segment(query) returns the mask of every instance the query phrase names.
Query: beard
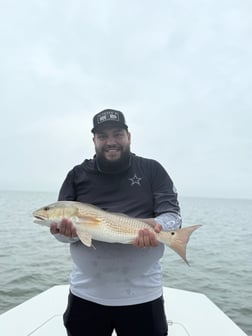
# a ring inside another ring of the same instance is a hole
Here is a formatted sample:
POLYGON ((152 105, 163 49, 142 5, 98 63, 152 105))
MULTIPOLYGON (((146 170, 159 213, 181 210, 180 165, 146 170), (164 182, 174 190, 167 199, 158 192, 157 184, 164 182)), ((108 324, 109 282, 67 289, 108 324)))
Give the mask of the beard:
MULTIPOLYGON (((115 173, 124 171, 129 168, 130 160, 130 146, 128 146, 123 149, 124 148, 120 147, 121 153, 120 157, 118 159, 114 160, 109 160, 105 157, 104 152, 107 148, 102 148, 104 149, 98 150, 96 148, 96 162, 98 170, 102 172, 109 173, 115 173)), ((111 149, 114 146, 110 146, 111 149)))

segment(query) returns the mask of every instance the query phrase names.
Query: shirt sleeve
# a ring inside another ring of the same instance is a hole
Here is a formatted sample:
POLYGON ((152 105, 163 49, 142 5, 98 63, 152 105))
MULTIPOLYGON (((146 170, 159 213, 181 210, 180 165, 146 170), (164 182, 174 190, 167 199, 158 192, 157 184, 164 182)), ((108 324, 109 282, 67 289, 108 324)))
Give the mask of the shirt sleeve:
POLYGON ((152 171, 152 189, 154 201, 154 214, 156 218, 162 214, 169 213, 171 214, 170 218, 180 217, 180 208, 178 200, 178 197, 176 189, 172 180, 166 171, 158 162, 154 161, 154 165, 152 171))
POLYGON ((163 227, 161 228, 165 231, 169 231, 174 230, 181 228, 182 222, 181 216, 177 214, 173 213, 163 213, 155 218, 155 221, 163 227))
POLYGON ((72 237, 72 238, 64 236, 64 235, 57 233, 58 234, 54 234, 54 237, 59 241, 63 243, 75 243, 75 242, 79 241, 79 237, 72 237))
POLYGON ((76 195, 74 181, 74 170, 71 170, 67 175, 61 187, 58 197, 58 201, 75 201, 76 199, 76 195))

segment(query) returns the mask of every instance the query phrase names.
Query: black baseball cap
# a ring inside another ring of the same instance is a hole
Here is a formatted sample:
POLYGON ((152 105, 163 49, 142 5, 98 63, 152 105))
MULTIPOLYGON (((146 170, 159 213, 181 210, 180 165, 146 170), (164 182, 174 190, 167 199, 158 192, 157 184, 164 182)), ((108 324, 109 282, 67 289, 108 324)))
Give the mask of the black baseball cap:
POLYGON ((129 128, 126 124, 125 118, 122 112, 112 109, 106 109, 96 114, 93 118, 93 127, 91 131, 93 133, 94 133, 100 130, 105 126, 111 126, 123 128, 127 130, 129 128))

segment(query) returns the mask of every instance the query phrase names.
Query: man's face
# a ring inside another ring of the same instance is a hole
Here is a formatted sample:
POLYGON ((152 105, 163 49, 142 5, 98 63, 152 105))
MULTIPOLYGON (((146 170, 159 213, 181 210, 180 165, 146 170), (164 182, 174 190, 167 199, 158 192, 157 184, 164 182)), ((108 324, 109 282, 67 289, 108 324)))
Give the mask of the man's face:
POLYGON ((116 162, 121 160, 125 155, 129 153, 130 149, 130 134, 125 129, 121 128, 105 128, 97 132, 96 132, 93 139, 95 147, 96 154, 98 158, 104 159, 110 162, 116 162))

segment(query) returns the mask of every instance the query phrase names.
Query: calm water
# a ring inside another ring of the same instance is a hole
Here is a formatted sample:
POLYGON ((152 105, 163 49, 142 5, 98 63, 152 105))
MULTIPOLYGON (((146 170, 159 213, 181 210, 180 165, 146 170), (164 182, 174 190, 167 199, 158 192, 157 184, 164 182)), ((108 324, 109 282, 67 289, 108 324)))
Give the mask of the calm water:
MULTIPOLYGON (((180 202, 184 221, 184 226, 196 224, 203 224, 201 228, 192 235, 188 246, 187 255, 190 262, 189 268, 174 252, 167 248, 162 263, 164 274, 164 285, 204 293, 212 300, 250 336, 252 336, 252 230, 251 222, 252 218, 252 200, 228 200, 185 198, 181 198, 180 202)), ((33 210, 43 205, 55 201, 57 194, 49 193, 15 192, 0 192, 1 221, 0 226, 0 265, 1 269, 0 282, 0 313, 5 311, 48 288, 57 284, 67 283, 71 265, 67 244, 61 244, 50 235, 47 229, 33 223, 31 214, 33 210)))

